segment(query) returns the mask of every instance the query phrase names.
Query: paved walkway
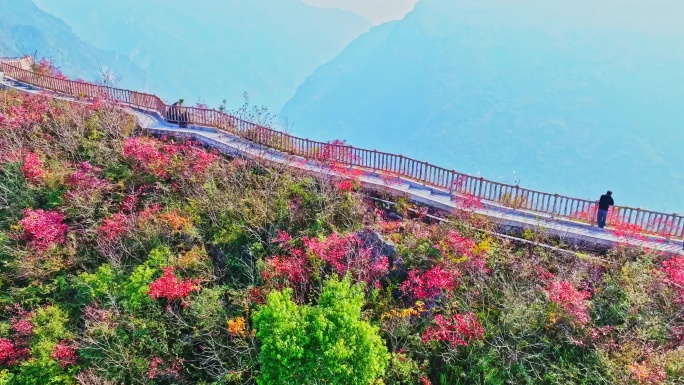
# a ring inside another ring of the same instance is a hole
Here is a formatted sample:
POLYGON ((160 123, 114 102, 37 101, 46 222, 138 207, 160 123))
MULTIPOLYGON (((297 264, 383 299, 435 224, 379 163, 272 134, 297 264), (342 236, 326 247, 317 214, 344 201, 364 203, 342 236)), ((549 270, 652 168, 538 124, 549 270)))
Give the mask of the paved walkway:
MULTIPOLYGON (((684 254, 682 243, 653 238, 646 241, 635 239, 618 237, 610 230, 599 229, 583 223, 554 218, 526 211, 513 209, 489 202, 483 202, 484 207, 474 210, 507 228, 543 230, 550 235, 557 236, 567 243, 597 246, 608 248, 623 242, 633 246, 650 248, 672 253, 684 254)), ((139 126, 155 134, 164 134, 180 137, 187 137, 199 141, 228 155, 268 161, 314 173, 335 176, 335 172, 317 162, 290 155, 261 146, 229 133, 210 128, 191 126, 187 128, 180 128, 176 125, 167 123, 158 113, 137 109, 127 108, 128 112, 135 116, 139 126)), ((450 198, 449 192, 404 179, 388 185, 379 174, 367 169, 359 179, 364 187, 379 190, 384 190, 396 195, 406 196, 413 200, 443 210, 452 211, 459 205, 450 198)), ((44 90, 6 78, 0 81, 0 87, 16 89, 22 92, 39 93, 44 90)), ((70 97, 50 92, 53 97, 66 100, 74 100, 70 97)))

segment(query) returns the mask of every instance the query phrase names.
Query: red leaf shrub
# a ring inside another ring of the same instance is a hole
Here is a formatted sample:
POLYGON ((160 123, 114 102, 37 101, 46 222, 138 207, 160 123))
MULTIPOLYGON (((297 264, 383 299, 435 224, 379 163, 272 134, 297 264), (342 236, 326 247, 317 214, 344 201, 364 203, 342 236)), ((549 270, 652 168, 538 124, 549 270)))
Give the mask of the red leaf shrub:
POLYGON ((292 284, 301 284, 309 281, 310 273, 308 266, 306 257, 300 253, 299 255, 286 257, 282 256, 274 256, 266 259, 266 269, 263 273, 263 277, 265 280, 283 278, 292 284))
POLYGON ((350 273, 355 280, 370 284, 375 283, 388 272, 389 267, 389 263, 387 258, 383 256, 373 257, 373 253, 372 249, 365 247, 356 234, 351 234, 340 236, 338 233, 334 233, 323 240, 305 237, 303 240, 305 247, 311 252, 319 257, 330 265, 337 274, 343 276, 350 273))
POLYGON ((23 160, 22 171, 26 179, 31 183, 37 184, 46 173, 43 167, 43 163, 41 159, 33 152, 29 152, 24 156, 23 160))
POLYGON ((165 143, 150 138, 134 137, 126 140, 123 151, 123 155, 134 160, 136 167, 158 177, 164 178, 168 177, 175 168, 180 170, 189 177, 203 175, 219 158, 216 151, 208 151, 200 147, 195 143, 189 141, 183 144, 171 143, 165 143), (178 159, 178 163, 173 161, 178 159))
POLYGON ((0 365, 12 365, 17 359, 16 354, 15 347, 12 341, 8 339, 4 338, 0 338, 0 365))
POLYGON ((70 344, 65 341, 60 341, 53 349, 50 355, 52 358, 59 362, 60 366, 65 367, 70 366, 75 364, 76 360, 76 351, 73 345, 70 344))
POLYGON ((182 369, 182 360, 174 360, 169 364, 165 363, 160 357, 156 356, 150 358, 149 369, 146 373, 149 379, 154 379, 163 376, 178 377, 181 369, 182 369))
POLYGON ((53 244, 64 244, 67 230, 67 225, 63 223, 65 219, 65 215, 56 211, 45 211, 41 209, 34 210, 32 209, 25 209, 23 213, 24 217, 19 221, 19 225, 23 228, 23 234, 22 238, 27 242, 29 246, 42 251, 49 249, 53 244))
POLYGON ((0 126, 4 128, 16 129, 23 127, 30 127, 43 122, 53 116, 58 116, 61 112, 55 108, 51 108, 51 100, 48 96, 39 94, 12 94, 4 93, 0 98, 0 126))
POLYGON ((169 155, 159 150, 159 142, 153 139, 141 137, 134 137, 126 140, 123 151, 123 155, 132 159, 136 162, 136 166, 158 177, 167 177, 166 167, 170 161, 169 155))
POLYGON ((150 288, 148 294, 152 300, 156 300, 160 298, 166 298, 169 302, 178 299, 183 299, 193 292, 196 292, 200 290, 199 281, 195 280, 189 280, 181 281, 174 273, 174 267, 163 267, 163 276, 150 284, 150 288))
POLYGON ((459 346, 467 346, 469 341, 476 340, 481 340, 484 336, 484 331, 477 317, 474 313, 468 313, 464 314, 458 314, 446 320, 442 315, 436 315, 434 320, 435 324, 429 326, 422 335, 422 342, 435 341, 445 342, 454 347, 459 346))
POLYGON ((401 291, 417 300, 434 300, 443 294, 444 292, 453 290, 458 287, 456 279, 459 275, 453 273, 438 266, 422 273, 420 270, 413 270, 409 271, 409 275, 406 281, 403 282, 400 287, 401 291))
POLYGON ((573 286, 569 281, 552 281, 547 284, 546 290, 551 300, 565 311, 568 315, 572 317, 575 322, 582 326, 586 325, 590 319, 589 312, 586 302, 591 296, 590 291, 579 290, 573 286))
POLYGON ((666 274, 668 282, 675 287, 679 294, 678 302, 684 303, 684 256, 676 256, 662 263, 662 271, 666 274))
POLYGON ((122 213, 116 213, 103 220, 97 231, 99 239, 105 242, 115 242, 119 240, 130 231, 131 228, 128 217, 122 213))
POLYGON ((47 58, 43 58, 37 62, 32 65, 32 70, 38 74, 41 75, 54 77, 59 79, 68 80, 68 79, 61 71, 51 60, 47 58))
POLYGON ((80 191, 89 191, 98 190, 109 186, 109 182, 98 177, 97 174, 101 173, 101 169, 92 165, 88 162, 82 162, 78 165, 78 169, 67 177, 65 183, 71 188, 80 191))

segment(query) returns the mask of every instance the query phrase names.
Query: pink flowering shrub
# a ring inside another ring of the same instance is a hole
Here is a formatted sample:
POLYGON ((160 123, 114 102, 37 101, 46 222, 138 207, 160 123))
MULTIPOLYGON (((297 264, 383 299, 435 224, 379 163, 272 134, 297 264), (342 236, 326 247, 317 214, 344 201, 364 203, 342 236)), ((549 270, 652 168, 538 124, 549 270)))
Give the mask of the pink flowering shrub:
POLYGON ((434 341, 445 342, 453 347, 462 346, 467 346, 470 341, 476 340, 480 340, 484 338, 484 330, 477 317, 474 313, 467 313, 465 314, 457 314, 450 318, 445 318, 441 315, 436 315, 434 319, 435 323, 429 326, 422 335, 422 342, 434 341))
POLYGON ((53 245, 64 244, 68 226, 64 223, 65 215, 56 211, 45 211, 41 209, 34 210, 32 209, 24 209, 24 217, 18 222, 23 230, 22 238, 27 242, 29 246, 41 251, 49 249, 53 245))
POLYGON ((400 288, 402 292, 417 300, 426 300, 431 301, 436 299, 446 292, 449 292, 458 287, 456 279, 459 275, 438 266, 424 272, 417 270, 413 270, 409 271, 409 275, 406 281, 401 284, 400 288))
POLYGON ((50 355, 52 358, 59 362, 60 366, 65 367, 70 366, 75 364, 76 360, 76 351, 73 345, 68 343, 67 341, 60 341, 53 349, 50 355))
POLYGON ((162 298, 172 301, 178 299, 184 300, 190 293, 200 291, 199 281, 195 280, 188 280, 182 281, 175 275, 173 267, 167 267, 169 266, 163 268, 163 275, 159 278, 150 284, 148 294, 152 300, 156 300, 162 298))

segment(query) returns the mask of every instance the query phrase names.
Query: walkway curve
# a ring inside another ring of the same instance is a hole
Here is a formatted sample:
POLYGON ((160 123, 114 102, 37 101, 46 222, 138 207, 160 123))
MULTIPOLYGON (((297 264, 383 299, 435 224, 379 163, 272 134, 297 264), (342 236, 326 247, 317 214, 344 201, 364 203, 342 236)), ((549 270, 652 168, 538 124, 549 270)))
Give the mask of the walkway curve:
MULTIPOLYGON (((481 208, 474 208, 475 212, 485 216, 505 228, 542 230, 550 235, 557 236, 566 243, 592 245, 607 248, 622 244, 653 249, 669 253, 684 254, 681 241, 653 236, 648 236, 646 240, 618 236, 611 230, 599 229, 588 224, 562 218, 554 215, 512 208, 496 202, 483 200, 481 208)), ((237 156, 277 163, 308 172, 339 177, 337 172, 318 161, 286 153, 254 142, 234 133, 199 125, 190 125, 184 128, 168 123, 157 110, 124 105, 125 109, 135 117, 138 125, 152 134, 188 138, 199 141, 230 156, 237 156)), ((361 170, 360 181, 365 188, 386 191, 394 195, 405 196, 412 200, 432 207, 450 212, 459 208, 459 200, 468 198, 468 196, 406 178, 394 175, 389 179, 387 173, 359 166, 353 168, 361 170)), ((28 93, 46 93, 55 98, 74 101, 83 101, 70 95, 52 91, 23 82, 11 77, 0 75, 0 88, 6 88, 28 93)))

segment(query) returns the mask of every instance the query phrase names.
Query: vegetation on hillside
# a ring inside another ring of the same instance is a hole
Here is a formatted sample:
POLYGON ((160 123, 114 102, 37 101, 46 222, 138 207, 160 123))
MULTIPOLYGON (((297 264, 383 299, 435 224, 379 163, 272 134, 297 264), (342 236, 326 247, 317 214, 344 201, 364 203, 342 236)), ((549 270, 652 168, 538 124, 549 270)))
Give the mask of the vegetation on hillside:
MULTIPOLYGON (((477 202, 468 199, 449 222, 436 222, 401 199, 392 208, 377 204, 363 195, 352 171, 344 181, 303 174, 275 165, 228 158, 190 142, 150 137, 136 131, 134 119, 107 103, 75 104, 5 91, 0 92, 0 384, 647 384, 672 384, 684 382, 684 258, 621 247, 604 256, 576 255, 502 240, 475 229, 490 226, 467 209, 477 202)), ((527 232, 529 239, 543 239, 543 235, 527 232)), ((324 150, 320 161, 331 161, 324 150)))

